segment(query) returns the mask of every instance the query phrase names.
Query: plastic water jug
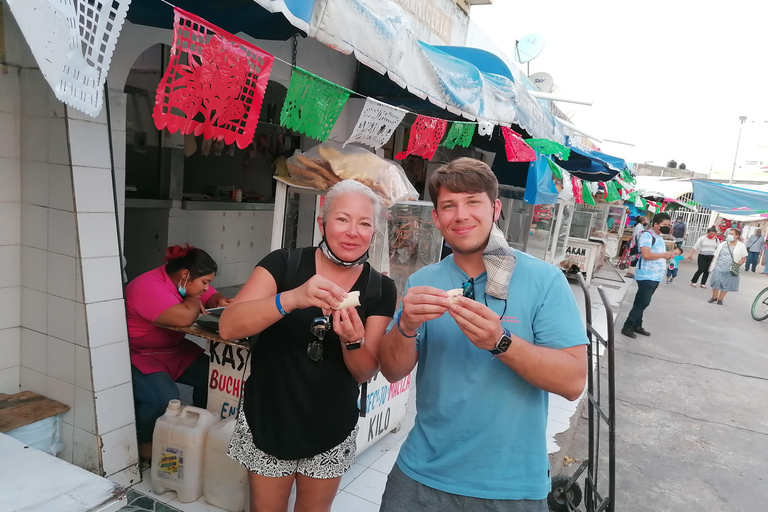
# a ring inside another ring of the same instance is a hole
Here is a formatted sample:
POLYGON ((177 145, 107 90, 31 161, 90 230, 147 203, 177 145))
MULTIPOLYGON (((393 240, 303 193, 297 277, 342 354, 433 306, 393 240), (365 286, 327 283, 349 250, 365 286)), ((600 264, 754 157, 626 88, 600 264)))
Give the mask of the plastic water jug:
POLYGON ((243 512, 246 508, 247 498, 248 472, 245 467, 231 459, 227 454, 227 449, 235 427, 236 414, 226 419, 218 422, 209 429, 206 443, 204 469, 204 480, 203 489, 206 502, 213 505, 231 512, 243 512))
POLYGON ((208 430, 216 421, 214 416, 205 409, 189 406, 182 407, 179 400, 171 400, 164 415, 156 421, 153 437, 151 478, 153 493, 162 494, 171 490, 176 491, 178 500, 185 503, 194 502, 202 495, 203 489, 202 475, 203 471, 205 441, 208 430))

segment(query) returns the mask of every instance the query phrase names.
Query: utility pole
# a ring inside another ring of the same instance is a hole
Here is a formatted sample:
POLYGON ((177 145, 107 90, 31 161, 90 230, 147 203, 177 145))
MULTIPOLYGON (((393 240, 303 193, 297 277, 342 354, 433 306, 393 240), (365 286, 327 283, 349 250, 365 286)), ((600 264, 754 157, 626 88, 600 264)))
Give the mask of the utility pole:
POLYGON ((736 152, 734 159, 731 176, 729 181, 729 185, 732 185, 734 180, 735 170, 739 150, 740 140, 743 125, 747 118, 746 116, 740 116, 739 119, 741 123, 740 125, 738 137, 737 141, 736 152))

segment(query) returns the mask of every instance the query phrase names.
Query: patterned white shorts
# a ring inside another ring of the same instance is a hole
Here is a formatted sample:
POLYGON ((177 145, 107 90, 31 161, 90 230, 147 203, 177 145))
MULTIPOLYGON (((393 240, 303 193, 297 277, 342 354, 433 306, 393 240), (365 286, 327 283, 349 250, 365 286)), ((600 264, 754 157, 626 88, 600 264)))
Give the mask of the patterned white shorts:
POLYGON ((340 477, 349 470, 356 460, 356 441, 358 430, 357 425, 347 438, 338 445, 326 451, 312 457, 295 460, 282 460, 266 453, 255 446, 250 429, 241 409, 238 415, 234 431, 227 452, 229 457, 243 465, 250 471, 262 476, 273 477, 283 477, 298 473, 311 478, 328 479, 340 477))

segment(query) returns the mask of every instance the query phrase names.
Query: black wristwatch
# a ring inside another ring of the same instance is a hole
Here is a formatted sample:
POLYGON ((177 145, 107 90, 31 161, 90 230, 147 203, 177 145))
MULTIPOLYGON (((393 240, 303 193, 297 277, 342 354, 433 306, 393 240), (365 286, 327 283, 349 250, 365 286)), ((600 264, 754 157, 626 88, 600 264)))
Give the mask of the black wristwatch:
POLYGON ((364 337, 359 340, 354 342, 346 343, 345 344, 345 348, 348 350, 355 350, 361 348, 364 342, 364 337))
POLYGON ((497 342, 494 349, 488 351, 495 356, 501 355, 507 351, 510 346, 512 342, 511 336, 511 332, 507 329, 503 327, 503 332, 501 336, 497 342))

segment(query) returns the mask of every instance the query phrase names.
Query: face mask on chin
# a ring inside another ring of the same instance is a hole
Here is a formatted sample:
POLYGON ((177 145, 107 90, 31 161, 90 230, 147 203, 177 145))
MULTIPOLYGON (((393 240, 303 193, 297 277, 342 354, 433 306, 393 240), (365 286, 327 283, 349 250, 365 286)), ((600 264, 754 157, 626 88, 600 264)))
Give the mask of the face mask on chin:
POLYGON ((707 234, 707 238, 711 239, 715 238, 715 235, 713 234, 707 234))

